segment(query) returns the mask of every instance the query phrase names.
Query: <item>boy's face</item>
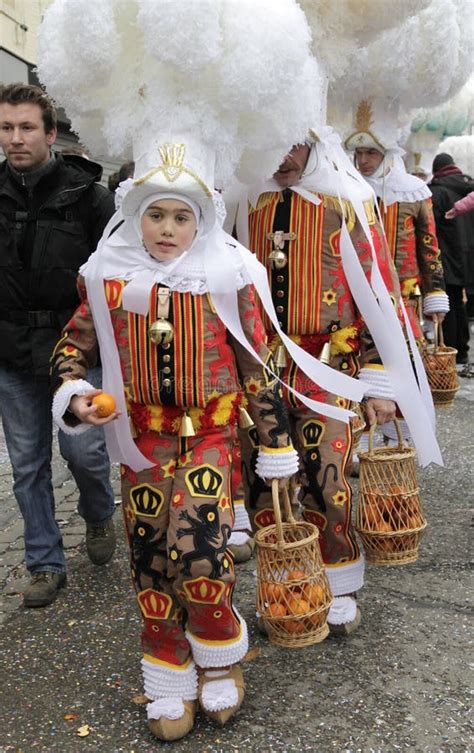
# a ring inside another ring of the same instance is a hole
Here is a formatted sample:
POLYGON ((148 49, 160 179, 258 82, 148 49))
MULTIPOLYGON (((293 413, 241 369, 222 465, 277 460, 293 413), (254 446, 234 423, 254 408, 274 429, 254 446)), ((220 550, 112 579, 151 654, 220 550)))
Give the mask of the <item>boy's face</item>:
POLYGON ((27 172, 40 167, 50 160, 50 149, 56 138, 56 128, 46 134, 40 106, 34 103, 21 103, 14 105, 7 103, 0 103, 0 143, 6 158, 12 167, 21 172, 27 172))
POLYGON ((381 152, 374 148, 355 148, 355 155, 356 165, 360 173, 364 176, 369 177, 373 175, 384 159, 384 156, 381 152))
POLYGON ((197 223, 195 215, 190 206, 182 201, 171 199, 164 199, 153 202, 145 211, 141 220, 141 226, 144 246, 151 256, 160 261, 170 261, 177 258, 191 246, 197 231, 197 223))

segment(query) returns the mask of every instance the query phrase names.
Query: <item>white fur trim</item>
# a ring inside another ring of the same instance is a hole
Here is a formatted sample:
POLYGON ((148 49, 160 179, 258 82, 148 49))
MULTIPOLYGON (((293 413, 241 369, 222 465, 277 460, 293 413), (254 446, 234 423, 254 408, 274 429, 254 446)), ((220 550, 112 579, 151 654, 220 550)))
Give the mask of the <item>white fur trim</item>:
POLYGON ((157 700, 161 698, 177 698, 185 700, 195 700, 197 697, 197 691, 198 683, 196 666, 193 661, 184 669, 177 668, 175 669, 151 662, 143 658, 141 662, 142 670, 144 681, 144 692, 146 696, 152 700, 157 700))
POLYGON ((229 642, 223 641, 220 646, 218 642, 213 642, 213 645, 201 641, 195 636, 187 630, 186 637, 191 646, 194 660, 197 665, 202 668, 217 667, 225 667, 239 662, 244 657, 248 650, 248 637, 247 626, 245 622, 234 607, 234 611, 239 619, 241 627, 241 635, 235 642, 229 642))
POLYGON ((182 699, 174 697, 170 697, 166 698, 161 698, 152 702, 147 705, 147 718, 157 720, 161 718, 162 716, 170 720, 177 720, 184 716, 185 708, 182 699))
POLYGON ((393 390, 388 374, 384 369, 362 368, 359 374, 359 379, 369 384, 369 388, 365 393, 365 397, 370 397, 391 400, 395 400, 395 396, 393 390))
POLYGON ((292 476, 298 472, 298 453, 293 449, 284 452, 280 452, 273 454, 265 452, 260 449, 258 455, 256 463, 256 472, 259 477, 263 479, 284 478, 292 476))
POLYGON ((363 587, 364 579, 365 562, 362 556, 358 560, 346 565, 339 565, 333 566, 329 565, 325 565, 325 570, 333 596, 342 596, 359 590, 363 587))
POLYGON ((211 712, 218 711, 235 706, 239 700, 238 690, 232 677, 224 679, 218 679, 205 683, 202 688, 201 698, 203 706, 206 710, 211 712))
POLYGON ((437 292, 426 295, 423 299, 423 314, 444 313, 448 313, 450 309, 449 303, 449 299, 446 293, 442 292, 437 292))
MULTIPOLYGON (((382 425, 381 429, 384 436, 392 440, 396 440, 397 445, 398 443, 398 436, 394 422, 390 421, 382 425)), ((407 423, 403 420, 399 420, 399 424, 401 433, 404 440, 409 440, 411 436, 407 423)))
POLYGON ((327 618, 328 623, 335 625, 347 624, 351 622, 355 619, 357 611, 357 604, 355 599, 347 596, 335 597, 329 610, 327 618))
POLYGON ((232 532, 228 540, 227 545, 235 545, 240 546, 246 544, 251 538, 248 533, 240 531, 232 531, 232 532))
POLYGON ((76 435, 81 434, 91 428, 91 424, 80 423, 76 426, 70 426, 64 420, 64 415, 68 408, 71 398, 75 395, 84 395, 91 391, 97 389, 85 380, 79 379, 65 381, 55 393, 52 406, 52 411, 54 420, 61 430, 65 433, 71 435, 76 435))
POLYGON ((234 512, 235 518, 233 527, 233 531, 251 531, 252 529, 248 513, 246 509, 245 504, 243 498, 238 500, 234 500, 234 512))

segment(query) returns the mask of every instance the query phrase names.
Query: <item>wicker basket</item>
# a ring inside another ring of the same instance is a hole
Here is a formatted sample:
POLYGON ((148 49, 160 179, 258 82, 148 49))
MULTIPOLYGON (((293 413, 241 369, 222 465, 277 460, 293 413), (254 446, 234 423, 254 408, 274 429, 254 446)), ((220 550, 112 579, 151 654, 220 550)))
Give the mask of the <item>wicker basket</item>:
POLYGON ((401 565, 416 561, 422 532, 427 524, 422 512, 416 475, 415 450, 404 445, 399 424, 395 421, 399 443, 397 447, 373 448, 374 425, 369 430, 369 451, 359 454, 360 466, 360 491, 356 517, 356 528, 362 540, 368 562, 379 565, 401 565))
POLYGON ((286 523, 281 520, 278 481, 273 481, 272 488, 275 523, 258 531, 255 536, 257 551, 257 609, 264 621, 271 642, 284 647, 295 648, 308 646, 324 640, 329 633, 326 618, 333 599, 321 557, 318 528, 309 522, 294 520, 287 490, 283 492, 284 507, 286 523))
POLYGON ((453 404, 456 393, 459 388, 459 381, 456 369, 456 358, 457 350, 451 347, 445 346, 443 341, 442 328, 436 322, 435 327, 435 344, 427 347, 423 353, 423 359, 428 380, 429 385, 432 393, 434 405, 440 407, 449 407, 453 404))

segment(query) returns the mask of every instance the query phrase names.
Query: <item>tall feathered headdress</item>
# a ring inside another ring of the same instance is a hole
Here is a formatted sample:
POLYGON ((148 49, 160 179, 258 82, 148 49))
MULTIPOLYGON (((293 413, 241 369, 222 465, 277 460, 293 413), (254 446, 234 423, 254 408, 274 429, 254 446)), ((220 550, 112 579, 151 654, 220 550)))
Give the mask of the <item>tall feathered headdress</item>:
POLYGON ((216 184, 224 185, 240 166, 260 174, 280 159, 288 144, 304 138, 318 95, 311 83, 318 79, 316 64, 309 52, 311 35, 303 13, 294 0, 238 0, 99 0, 55 0, 47 10, 39 33, 38 68, 40 78, 56 102, 65 108, 74 129, 94 154, 126 159, 132 158, 134 140, 145 133, 173 135, 174 131, 191 133, 216 153, 216 184))

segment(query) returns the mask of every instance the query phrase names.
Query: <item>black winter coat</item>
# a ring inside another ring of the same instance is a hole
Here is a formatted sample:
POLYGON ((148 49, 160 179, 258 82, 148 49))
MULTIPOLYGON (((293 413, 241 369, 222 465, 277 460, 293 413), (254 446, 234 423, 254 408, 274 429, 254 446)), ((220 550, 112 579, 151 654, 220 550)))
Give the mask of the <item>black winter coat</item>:
POLYGON ((450 220, 444 217, 446 211, 452 208, 454 203, 474 190, 474 180, 470 177, 461 173, 455 173, 433 178, 429 184, 433 197, 433 207, 446 284, 472 288, 474 284, 474 213, 468 213, 450 220))
POLYGON ((57 154, 54 168, 39 180, 33 190, 29 190, 13 177, 5 162, 0 165, 0 366, 45 377, 49 372, 49 360, 62 329, 79 303, 76 284, 78 270, 95 249, 104 229, 114 210, 114 195, 97 183, 103 173, 100 165, 77 156, 62 156, 57 154))

